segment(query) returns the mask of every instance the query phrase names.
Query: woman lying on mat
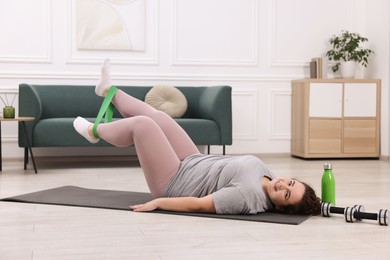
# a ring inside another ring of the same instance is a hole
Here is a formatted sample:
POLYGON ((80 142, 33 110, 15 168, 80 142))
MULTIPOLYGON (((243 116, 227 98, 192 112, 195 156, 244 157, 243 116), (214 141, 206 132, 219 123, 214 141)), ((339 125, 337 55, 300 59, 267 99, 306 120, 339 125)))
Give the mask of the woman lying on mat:
POLYGON ((111 102, 118 110, 124 118, 110 123, 93 124, 81 117, 75 118, 74 125, 77 132, 94 144, 101 138, 115 146, 124 147, 135 145, 138 157, 150 190, 155 199, 144 204, 129 206, 135 211, 152 211, 156 209, 183 212, 199 212, 223 214, 254 214, 265 211, 274 210, 285 213, 315 215, 320 212, 320 200, 310 186, 298 180, 285 177, 277 178, 266 166, 261 160, 254 156, 222 156, 201 154, 186 132, 168 115, 112 86, 110 78, 110 63, 108 59, 103 63, 101 78, 95 89, 96 95, 112 98, 111 102))

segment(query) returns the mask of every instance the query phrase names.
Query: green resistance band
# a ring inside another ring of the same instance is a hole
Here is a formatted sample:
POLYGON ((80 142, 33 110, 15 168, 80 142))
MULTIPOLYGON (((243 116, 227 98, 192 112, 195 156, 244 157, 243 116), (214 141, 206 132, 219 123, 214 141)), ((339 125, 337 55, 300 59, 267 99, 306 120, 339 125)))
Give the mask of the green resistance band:
POLYGON ((93 128, 93 133, 96 138, 100 138, 97 132, 97 128, 104 116, 104 122, 107 123, 112 121, 112 119, 115 107, 111 102, 114 96, 118 89, 114 86, 111 86, 104 99, 96 119, 93 128))

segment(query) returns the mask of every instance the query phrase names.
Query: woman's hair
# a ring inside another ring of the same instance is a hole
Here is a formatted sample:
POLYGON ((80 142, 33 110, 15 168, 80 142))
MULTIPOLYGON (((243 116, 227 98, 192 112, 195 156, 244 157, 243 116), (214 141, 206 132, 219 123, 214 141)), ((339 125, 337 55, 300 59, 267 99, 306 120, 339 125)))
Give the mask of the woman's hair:
POLYGON ((305 215, 317 215, 321 213, 321 202, 320 198, 317 197, 314 190, 307 184, 303 182, 301 182, 304 186, 305 187, 305 191, 301 200, 298 204, 294 205, 289 205, 278 208, 278 211, 282 213, 292 214, 305 215))

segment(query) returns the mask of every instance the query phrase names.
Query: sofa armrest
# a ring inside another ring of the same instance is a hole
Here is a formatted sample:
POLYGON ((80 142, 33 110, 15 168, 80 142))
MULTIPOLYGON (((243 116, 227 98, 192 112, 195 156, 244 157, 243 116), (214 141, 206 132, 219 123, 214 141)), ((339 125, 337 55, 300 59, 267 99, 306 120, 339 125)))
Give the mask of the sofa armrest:
MULTIPOLYGON (((42 113, 42 104, 40 100, 39 96, 35 90, 32 85, 26 84, 19 84, 19 117, 33 117, 36 119, 32 121, 25 122, 26 129, 32 143, 32 136, 33 130, 36 124, 40 120, 42 113)), ((27 142, 25 139, 22 127, 20 122, 19 124, 19 136, 18 134, 19 147, 27 147, 27 142)), ((33 147, 33 143, 31 144, 33 147)))
POLYGON ((205 88, 199 99, 199 111, 201 117, 215 121, 218 125, 220 129, 221 135, 221 145, 232 145, 232 111, 231 90, 231 86, 214 86, 205 88))

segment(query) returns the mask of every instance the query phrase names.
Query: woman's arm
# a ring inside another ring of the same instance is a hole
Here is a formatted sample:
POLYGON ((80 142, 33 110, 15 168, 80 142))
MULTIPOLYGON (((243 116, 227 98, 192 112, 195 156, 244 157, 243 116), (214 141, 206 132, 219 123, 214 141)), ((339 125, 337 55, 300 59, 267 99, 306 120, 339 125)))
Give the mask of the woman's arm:
POLYGON ((206 196, 201 198, 193 197, 186 197, 164 198, 158 198, 148 202, 144 204, 135 205, 130 207, 134 212, 152 211, 156 209, 160 209, 169 211, 184 212, 193 212, 212 213, 216 213, 213 200, 212 194, 206 196))

